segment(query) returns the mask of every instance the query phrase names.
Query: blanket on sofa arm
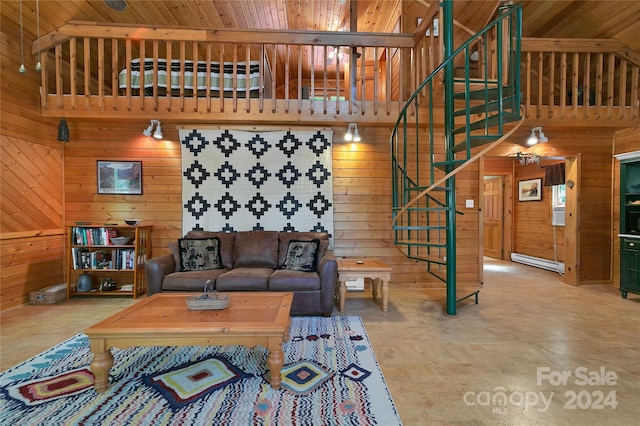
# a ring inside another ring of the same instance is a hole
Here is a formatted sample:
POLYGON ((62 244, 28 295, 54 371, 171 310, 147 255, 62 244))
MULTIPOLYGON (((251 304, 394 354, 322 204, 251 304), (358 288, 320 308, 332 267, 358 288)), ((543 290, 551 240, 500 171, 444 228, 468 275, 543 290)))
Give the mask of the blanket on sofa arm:
POLYGON ((147 291, 148 295, 164 291, 203 291, 206 282, 210 280, 216 291, 291 291, 294 295, 291 314, 332 316, 337 278, 337 263, 329 247, 329 237, 327 233, 309 232, 246 231, 233 233, 202 231, 190 231, 182 238, 170 245, 171 253, 148 260, 145 265, 147 291))

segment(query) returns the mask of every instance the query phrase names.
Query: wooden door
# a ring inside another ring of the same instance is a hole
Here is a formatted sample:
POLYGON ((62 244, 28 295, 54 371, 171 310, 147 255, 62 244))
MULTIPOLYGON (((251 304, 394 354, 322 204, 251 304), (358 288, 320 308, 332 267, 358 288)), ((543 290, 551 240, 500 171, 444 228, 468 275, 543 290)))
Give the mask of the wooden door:
POLYGON ((503 237, 504 227, 503 204, 503 188, 504 178, 500 176, 490 178, 484 180, 484 213, 483 217, 484 233, 484 246, 483 255, 498 259, 503 259, 503 237))

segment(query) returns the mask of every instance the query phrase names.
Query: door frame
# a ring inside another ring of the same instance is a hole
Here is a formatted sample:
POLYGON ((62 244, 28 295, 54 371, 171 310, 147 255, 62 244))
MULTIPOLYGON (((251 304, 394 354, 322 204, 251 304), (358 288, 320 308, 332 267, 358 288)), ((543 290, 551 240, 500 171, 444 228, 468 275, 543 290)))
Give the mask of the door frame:
MULTIPOLYGON (((580 286, 580 222, 581 154, 565 157, 565 176, 567 184, 565 215, 565 266, 564 283, 574 286, 580 286)), ((504 214, 503 233, 503 259, 510 262, 513 244, 513 221, 514 199, 513 181, 515 174, 515 163, 513 163, 510 172, 499 172, 491 173, 492 176, 504 176, 504 189, 503 210, 504 214)), ((481 283, 483 283, 484 221, 482 212, 479 216, 479 268, 478 275, 481 283)), ((484 156, 479 160, 479 201, 481 212, 484 207, 484 179, 485 173, 484 156)))

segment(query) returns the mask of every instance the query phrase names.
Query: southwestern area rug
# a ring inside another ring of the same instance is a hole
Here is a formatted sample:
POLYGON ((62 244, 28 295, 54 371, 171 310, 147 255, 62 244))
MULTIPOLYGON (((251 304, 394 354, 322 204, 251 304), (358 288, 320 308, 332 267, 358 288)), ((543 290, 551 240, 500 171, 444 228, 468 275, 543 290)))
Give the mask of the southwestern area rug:
POLYGON ((99 394, 93 390, 93 376, 88 368, 92 358, 86 335, 80 334, 0 374, 0 423, 8 425, 128 425, 132 424, 181 425, 397 425, 401 422, 363 325, 359 317, 293 317, 289 341, 284 345, 285 359, 280 390, 270 388, 266 375, 266 349, 259 346, 247 348, 241 346, 183 347, 143 347, 112 350, 115 361, 110 373, 111 385, 106 392, 99 394))

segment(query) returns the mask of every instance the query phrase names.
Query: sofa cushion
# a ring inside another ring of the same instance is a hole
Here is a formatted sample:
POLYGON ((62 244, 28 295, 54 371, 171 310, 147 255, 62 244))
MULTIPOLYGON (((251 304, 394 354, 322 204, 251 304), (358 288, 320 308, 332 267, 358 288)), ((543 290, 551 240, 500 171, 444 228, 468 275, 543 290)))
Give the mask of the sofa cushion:
POLYGON ((234 268, 269 268, 274 269, 277 267, 278 245, 278 231, 242 231, 236 233, 234 252, 234 268))
POLYGON ((222 261, 222 265, 226 268, 232 269, 234 266, 234 246, 236 233, 203 231, 195 231, 191 230, 185 236, 185 238, 209 238, 216 237, 220 239, 220 253, 222 261))
POLYGON ((207 280, 211 280, 215 289, 215 283, 218 277, 228 271, 227 267, 222 269, 218 269, 197 271, 190 271, 176 272, 166 275, 165 276, 162 283, 162 291, 204 291, 204 286, 207 280))
POLYGON ((310 241, 290 240, 285 260, 282 269, 306 272, 311 272, 316 271, 318 250, 320 243, 318 239, 315 239, 310 241))
POLYGON ((320 277, 317 272, 306 272, 280 269, 273 272, 269 279, 269 291, 303 291, 320 290, 321 286, 320 277))
POLYGON ((180 259, 180 266, 182 271, 192 271, 218 269, 222 268, 222 265, 219 248, 220 242, 219 238, 215 238, 183 239, 178 240, 180 259))
POLYGON ((320 240, 320 245, 317 257, 318 260, 322 259, 329 246, 329 237, 327 233, 319 232, 279 232, 279 241, 278 268, 282 268, 285 262, 290 240, 309 241, 316 239, 320 240))
POLYGON ((268 290, 268 286, 269 276, 273 273, 273 269, 269 268, 235 268, 225 273, 218 277, 215 284, 216 290, 223 291, 264 291, 268 290))

